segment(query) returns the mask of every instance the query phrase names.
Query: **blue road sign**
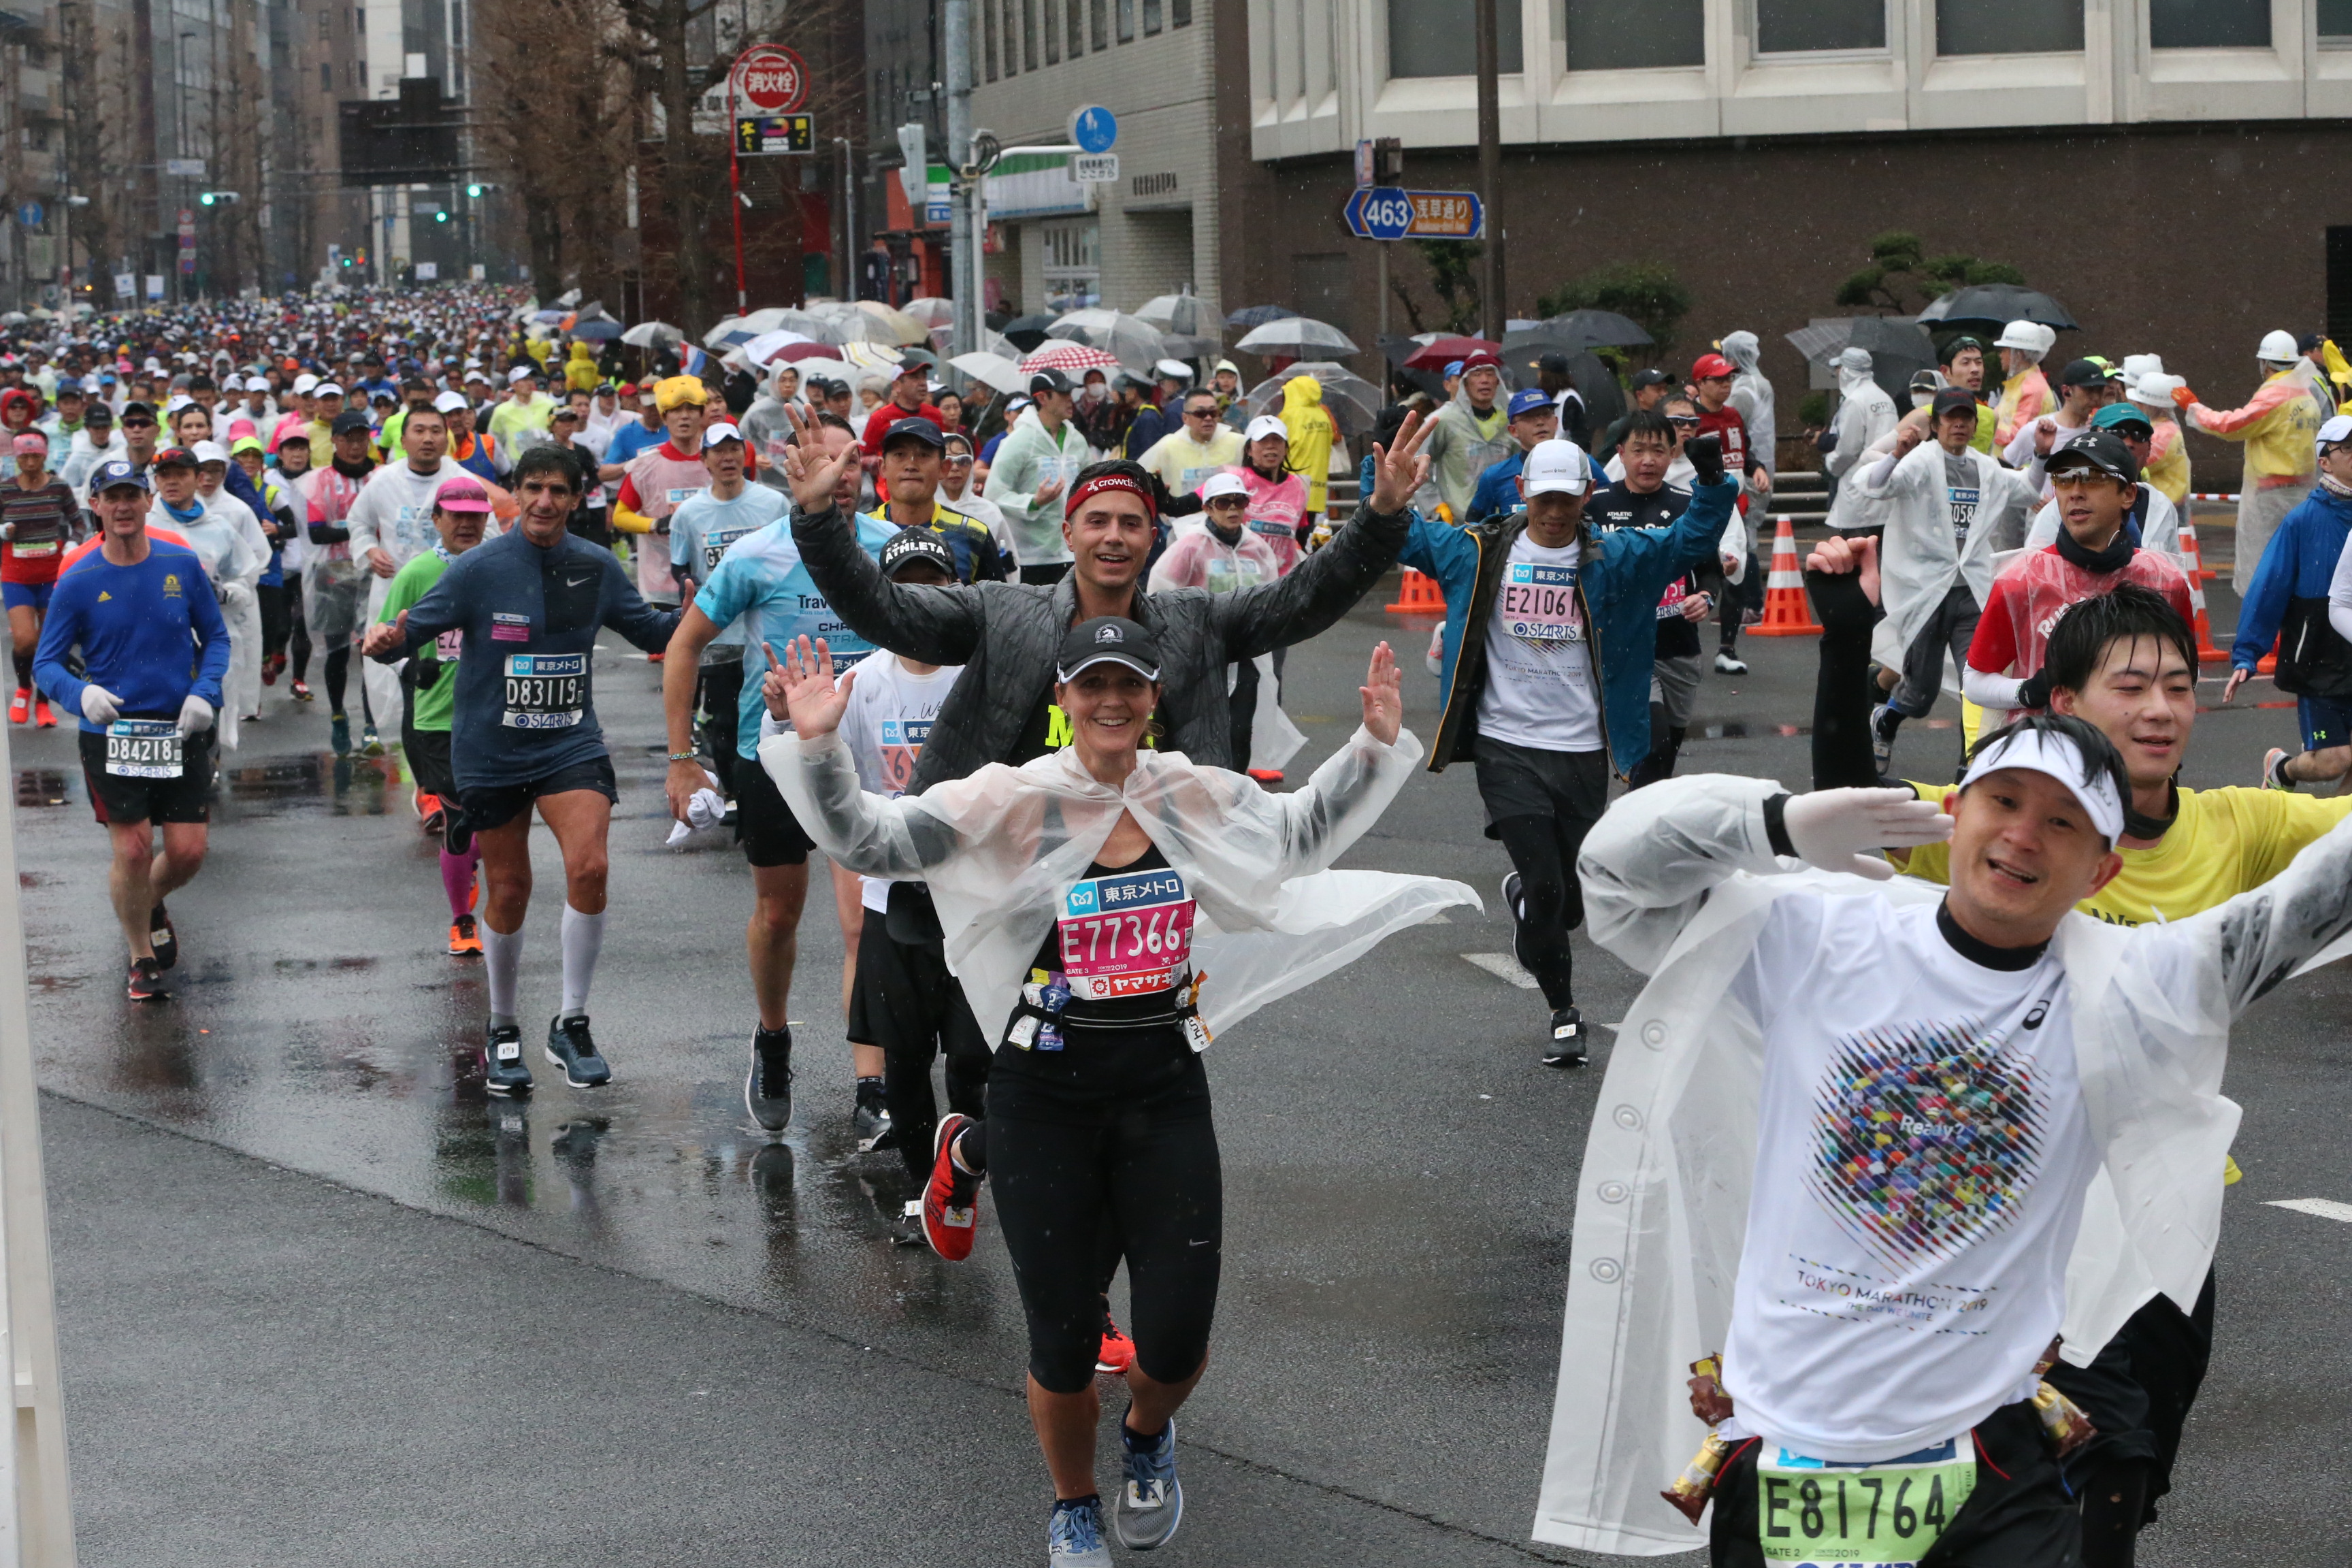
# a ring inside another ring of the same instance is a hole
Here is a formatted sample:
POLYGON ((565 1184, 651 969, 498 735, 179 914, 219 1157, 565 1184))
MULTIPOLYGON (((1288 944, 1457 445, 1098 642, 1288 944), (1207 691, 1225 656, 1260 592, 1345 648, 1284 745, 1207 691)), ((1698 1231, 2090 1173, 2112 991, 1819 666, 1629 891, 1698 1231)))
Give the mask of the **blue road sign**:
POLYGON ((1402 240, 1410 231, 1414 212, 1407 192, 1394 187, 1360 187, 1352 192, 1344 207, 1344 216, 1350 231, 1359 238, 1386 241, 1402 240))
POLYGON ((1069 124, 1071 139, 1084 153, 1100 154, 1109 152, 1115 144, 1118 133, 1118 122, 1110 110, 1099 105, 1089 105, 1079 108, 1072 116, 1069 124))
POLYGON ((16 215, 21 225, 28 228, 37 228, 44 220, 45 209, 39 201, 26 201, 18 207, 16 215))
POLYGON ((1476 239, 1483 237, 1483 204, 1474 192, 1411 191, 1391 187, 1370 187, 1353 190, 1343 207, 1343 218, 1356 237, 1390 242, 1409 237, 1476 239))

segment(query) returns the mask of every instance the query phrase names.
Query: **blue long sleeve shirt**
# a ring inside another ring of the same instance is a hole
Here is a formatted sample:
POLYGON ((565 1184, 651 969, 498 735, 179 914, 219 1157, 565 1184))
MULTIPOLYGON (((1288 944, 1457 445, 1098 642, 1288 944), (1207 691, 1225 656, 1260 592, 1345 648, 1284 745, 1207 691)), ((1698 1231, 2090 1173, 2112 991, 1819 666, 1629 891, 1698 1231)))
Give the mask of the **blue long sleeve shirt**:
POLYGON ((33 664, 36 683, 52 700, 76 712, 82 731, 97 734, 104 730, 80 715, 83 689, 92 682, 115 695, 121 717, 176 719, 191 693, 219 710, 230 653, 228 635, 211 584, 192 549, 150 537, 146 560, 129 567, 106 562, 102 549, 90 550, 65 570, 57 582, 33 664), (68 654, 78 644, 82 649, 86 676, 78 679, 65 665, 68 654))
POLYGON ((462 631, 451 727, 453 771, 461 788, 486 788, 523 784, 607 754, 593 702, 592 652, 600 628, 609 627, 646 652, 662 651, 677 625, 680 612, 657 610, 645 602, 611 552, 567 532, 548 548, 533 544, 519 527, 457 557, 404 620, 405 651, 413 653, 447 631, 462 631))
POLYGON ((2234 668, 2252 670, 2268 654, 2291 619, 2298 602, 2315 612, 2318 630, 2327 629, 2326 608, 2336 563, 2352 532, 2352 500, 2336 496, 2321 486, 2284 517, 2261 557, 2242 603, 2231 658, 2234 668))

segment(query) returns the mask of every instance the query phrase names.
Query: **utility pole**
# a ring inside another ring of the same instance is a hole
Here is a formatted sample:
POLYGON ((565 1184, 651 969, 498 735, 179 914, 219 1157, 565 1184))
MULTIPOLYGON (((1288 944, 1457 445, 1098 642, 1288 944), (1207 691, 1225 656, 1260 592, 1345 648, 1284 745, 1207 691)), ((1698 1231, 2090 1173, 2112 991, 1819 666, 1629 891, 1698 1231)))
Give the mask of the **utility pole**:
POLYGON ((1482 334, 1497 343, 1504 338, 1506 322, 1504 237, 1499 138, 1499 58, 1497 0, 1475 0, 1477 85, 1477 132, 1479 140, 1480 196, 1486 211, 1481 294, 1482 334))
POLYGON ((955 355, 978 351, 982 340, 982 264, 970 215, 977 196, 977 181, 965 181, 961 171, 971 162, 972 67, 971 0, 943 0, 946 61, 944 73, 948 97, 944 160, 950 170, 950 239, 952 269, 950 290, 955 303, 951 343, 955 355))

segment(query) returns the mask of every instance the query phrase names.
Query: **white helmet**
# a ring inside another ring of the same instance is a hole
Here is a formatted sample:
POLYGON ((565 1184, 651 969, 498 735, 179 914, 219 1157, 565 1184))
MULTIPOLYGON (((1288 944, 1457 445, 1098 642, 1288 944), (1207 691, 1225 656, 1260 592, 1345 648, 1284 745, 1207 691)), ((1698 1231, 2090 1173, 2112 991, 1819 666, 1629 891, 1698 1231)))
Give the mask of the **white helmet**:
POLYGON ((2127 397, 2134 404, 2149 408, 2168 411, 2174 407, 2172 394, 2176 388, 2186 384, 2183 379, 2158 370, 2144 373, 2131 384, 2127 397))
POLYGON ((2284 364, 2292 363, 2299 355, 2294 337, 2284 330, 2273 330, 2265 334, 2258 346, 2257 358, 2262 362, 2284 364))
POLYGON ((2020 350, 2038 356, 2047 353, 2050 346, 2054 343, 2054 332, 2031 321, 2020 320, 2009 322, 1994 344, 1996 348, 2020 350))
POLYGON ((2153 354, 2130 354, 2124 357, 2120 364, 2127 384, 2135 385, 2151 371, 2159 372, 2163 370, 2160 356, 2153 354))

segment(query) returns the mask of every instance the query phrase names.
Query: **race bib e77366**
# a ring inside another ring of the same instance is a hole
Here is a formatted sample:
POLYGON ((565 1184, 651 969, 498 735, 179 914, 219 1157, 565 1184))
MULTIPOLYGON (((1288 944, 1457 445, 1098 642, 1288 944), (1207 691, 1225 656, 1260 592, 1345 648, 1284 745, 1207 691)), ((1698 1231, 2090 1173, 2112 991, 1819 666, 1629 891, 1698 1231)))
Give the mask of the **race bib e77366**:
POLYGON ((1074 998, 1104 1000, 1171 991, 1187 963, 1195 906, 1181 875, 1170 868, 1108 875, 1080 880, 1066 892, 1058 925, 1064 972, 1074 998))

